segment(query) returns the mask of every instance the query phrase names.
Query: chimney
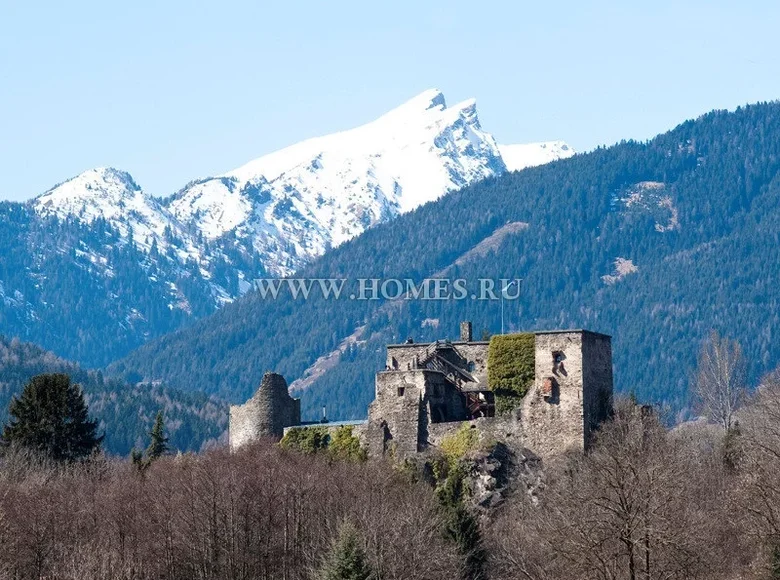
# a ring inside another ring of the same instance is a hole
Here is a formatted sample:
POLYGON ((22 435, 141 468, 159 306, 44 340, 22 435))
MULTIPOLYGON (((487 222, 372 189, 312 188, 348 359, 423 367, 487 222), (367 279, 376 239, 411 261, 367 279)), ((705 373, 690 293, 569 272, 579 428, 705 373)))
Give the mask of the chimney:
POLYGON ((460 342, 472 342, 472 323, 469 321, 464 321, 460 323, 460 342))

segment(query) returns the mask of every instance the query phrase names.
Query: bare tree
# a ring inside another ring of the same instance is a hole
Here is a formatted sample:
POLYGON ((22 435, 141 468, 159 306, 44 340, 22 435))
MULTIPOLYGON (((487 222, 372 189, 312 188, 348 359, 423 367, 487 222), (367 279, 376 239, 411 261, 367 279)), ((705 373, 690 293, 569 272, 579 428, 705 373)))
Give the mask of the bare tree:
POLYGON ((738 342, 719 335, 717 331, 712 331, 708 340, 702 347, 699 354, 695 390, 696 396, 701 410, 708 419, 718 424, 727 432, 733 427, 735 413, 744 400, 746 389, 746 374, 747 366, 741 347, 738 342))
POLYGON ((754 398, 744 411, 741 421, 744 426, 744 452, 742 460, 745 464, 742 470, 742 487, 736 495, 740 508, 751 520, 750 533, 764 541, 777 545, 780 539, 780 462, 780 368, 763 379, 754 398))
POLYGON ((737 533, 730 517, 723 517, 719 511, 724 504, 726 482, 721 464, 711 451, 703 450, 698 441, 668 433, 656 417, 633 405, 618 402, 614 419, 602 427, 595 446, 587 456, 570 458, 566 463, 547 467, 546 486, 537 505, 527 501, 509 507, 488 530, 488 541, 491 548, 491 577, 500 580, 595 580, 713 579, 744 577, 733 571, 741 561, 734 556, 737 533))

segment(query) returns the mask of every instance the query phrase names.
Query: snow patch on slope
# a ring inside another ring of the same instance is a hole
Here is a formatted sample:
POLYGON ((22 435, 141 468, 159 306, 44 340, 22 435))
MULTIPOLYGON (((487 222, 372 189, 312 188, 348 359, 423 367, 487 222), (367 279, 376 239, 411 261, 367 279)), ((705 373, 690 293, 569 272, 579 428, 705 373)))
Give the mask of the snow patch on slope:
POLYGON ((560 159, 568 158, 574 155, 575 151, 567 144, 563 141, 554 141, 524 144, 504 145, 499 145, 500 153, 508 171, 518 171, 529 167, 533 167, 545 164, 560 159))

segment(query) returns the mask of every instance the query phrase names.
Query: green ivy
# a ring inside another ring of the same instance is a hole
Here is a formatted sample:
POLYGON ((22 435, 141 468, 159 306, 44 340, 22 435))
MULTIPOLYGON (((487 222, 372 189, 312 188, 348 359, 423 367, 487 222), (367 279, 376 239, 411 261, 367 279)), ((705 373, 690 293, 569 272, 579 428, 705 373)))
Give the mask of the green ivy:
POLYGON ((520 333, 507 335, 495 335, 490 339, 488 358, 488 382, 489 388, 496 393, 496 409, 499 414, 506 413, 518 406, 522 398, 528 391, 534 380, 535 368, 535 337, 533 333, 520 333))
POLYGON ((288 430, 280 442, 281 447, 288 450, 308 454, 312 454, 327 448, 329 440, 328 430, 324 427, 295 427, 288 430))

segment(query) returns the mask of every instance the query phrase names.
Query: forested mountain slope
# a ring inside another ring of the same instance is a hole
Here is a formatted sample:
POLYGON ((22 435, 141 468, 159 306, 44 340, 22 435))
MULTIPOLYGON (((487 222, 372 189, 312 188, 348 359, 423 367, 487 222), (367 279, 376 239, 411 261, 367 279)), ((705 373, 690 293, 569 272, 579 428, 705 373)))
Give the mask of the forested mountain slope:
POLYGON ((26 203, 0 202, 0 332, 29 341, 89 367, 106 365, 152 338, 180 328, 246 293, 255 280, 268 274, 287 275, 342 242, 448 192, 514 168, 538 165, 575 154, 563 141, 501 146, 481 127, 474 99, 448 107, 440 90, 428 90, 372 122, 350 130, 310 139, 258 158, 227 173, 194 180, 164 199, 143 190, 127 172, 108 167, 91 169, 64 181, 26 203))
POLYGON ((219 400, 197 393, 187 393, 164 387, 140 384, 130 385, 114 379, 107 379, 99 372, 86 371, 78 366, 36 346, 16 339, 8 340, 0 336, 0 422, 5 423, 9 402, 14 395, 18 395, 32 376, 45 373, 64 373, 70 375, 73 381, 82 387, 92 416, 100 420, 100 431, 105 433, 104 448, 107 452, 126 456, 133 446, 145 447, 148 442, 148 434, 157 412, 163 409, 171 447, 183 451, 200 449, 203 444, 218 440, 227 427, 227 408, 219 400))
MULTIPOLYGON (((443 273, 452 278, 523 278, 523 295, 517 303, 506 303, 508 329, 583 327, 612 334, 617 388, 635 391, 641 399, 686 409, 688 384, 700 342, 712 327, 744 344, 753 377, 780 363, 780 176, 780 103, 769 103, 706 114, 646 143, 626 142, 547 165, 485 180, 370 230, 329 253, 297 274, 302 278, 422 278, 443 273), (479 251, 469 251, 488 238, 479 251)), ((239 401, 251 394, 264 370, 281 371, 290 381, 301 378, 318 357, 342 350, 330 359, 337 362, 319 377, 305 383, 304 410, 312 416, 320 404, 327 404, 331 418, 360 417, 373 397, 373 372, 383 364, 383 344, 411 336, 418 340, 457 335, 457 323, 463 319, 473 319, 477 333, 500 330, 499 301, 372 301, 324 299, 318 294, 294 301, 286 292, 274 301, 253 293, 187 329, 150 342, 110 368, 112 372, 163 380, 182 388, 200 389, 239 401)))

